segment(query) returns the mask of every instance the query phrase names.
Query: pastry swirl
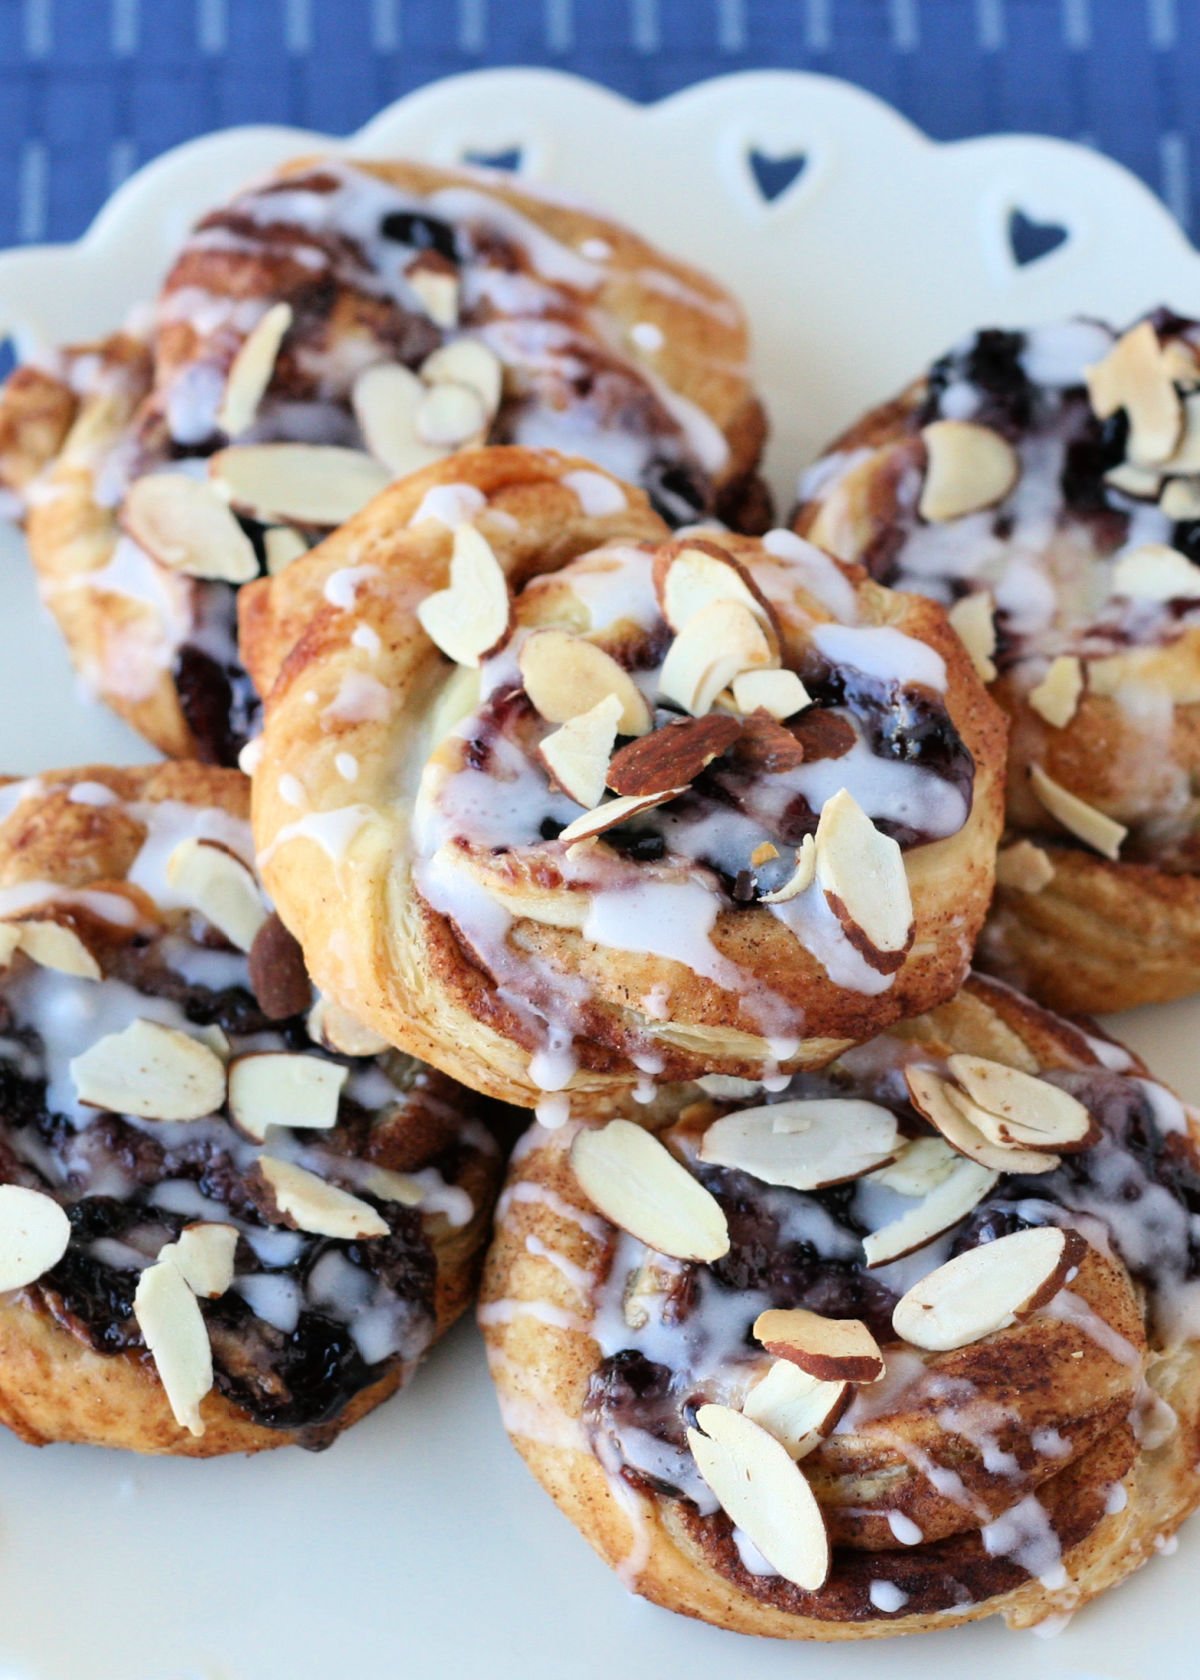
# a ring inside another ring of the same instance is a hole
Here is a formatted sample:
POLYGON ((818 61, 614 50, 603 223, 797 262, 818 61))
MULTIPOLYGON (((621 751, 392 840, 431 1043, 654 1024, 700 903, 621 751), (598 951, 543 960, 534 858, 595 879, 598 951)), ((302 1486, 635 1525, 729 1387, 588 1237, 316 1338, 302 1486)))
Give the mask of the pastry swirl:
POLYGON ((919 589, 946 604, 1010 720, 1008 823, 1014 849, 999 869, 997 902, 980 948, 983 964, 1065 1011, 1107 1011, 1191 993, 1200 969, 1200 907, 1196 805, 1200 571, 1197 423, 1200 382, 1200 328, 1162 309, 1120 337, 1098 322, 1079 320, 1026 332, 982 331, 957 346, 896 400, 865 415, 801 479, 796 528, 894 587, 919 589))
POLYGON ((506 1428, 534 1474, 629 1587, 663 1605, 739 1631, 789 1638, 852 1639, 948 1627, 999 1612, 1019 1628, 1075 1609, 1153 1556, 1196 1503, 1198 1265, 1193 1232, 1198 1120, 1118 1045, 1089 1036, 996 982, 973 976, 956 999, 772 1093, 717 1081, 636 1153, 616 1125, 531 1130, 519 1145, 501 1202, 479 1310, 506 1428), (969 1158, 928 1125, 913 1093, 937 1089, 1000 1136, 999 1115, 975 1105, 962 1087, 984 1068, 987 1078, 1021 1082, 1015 1113, 1023 1137, 1044 1124, 1042 1151, 967 1135, 969 1158), (857 1156, 866 1126, 875 1138, 875 1161, 857 1156), (1077 1109, 1085 1136, 1061 1121, 1077 1109), (739 1474, 722 1479, 724 1452, 739 1474))
POLYGON ((0 1282, 0 1420, 29 1442, 81 1441, 148 1452, 202 1456, 295 1443, 319 1448, 390 1395, 471 1299, 502 1163, 488 1104, 392 1051, 315 996, 296 946, 262 900, 249 867, 248 784, 236 772, 172 765, 146 770, 86 769, 0 785, 0 1282), (30 1249, 30 1232, 44 1231, 48 1247, 30 1249))
POLYGON ((268 706, 263 755, 255 773, 255 836, 271 893, 326 990, 386 1037, 492 1095, 561 1115, 572 1099, 594 1103, 634 1084, 719 1072, 750 1076, 815 1063, 955 990, 988 900, 999 819, 1001 724, 937 605, 892 593, 784 531, 756 540, 705 531, 672 541, 639 492, 610 480, 613 512, 588 520, 567 490, 579 464, 547 452, 474 451, 399 484, 282 577, 243 592, 243 639, 268 706), (456 535, 411 513, 452 478, 477 513, 456 535))
POLYGON ((25 499, 29 537, 42 591, 87 682, 165 753, 230 764, 256 727, 258 704, 237 650, 235 596, 241 581, 284 565, 399 473, 481 440, 570 447, 642 483, 672 523, 713 514, 761 529, 767 496, 756 470, 765 424, 747 375, 747 335, 739 308, 718 285, 614 223, 490 172, 323 158, 289 164, 202 218, 179 250, 147 329, 64 350, 45 367, 19 370, 0 401, 0 478, 25 499))

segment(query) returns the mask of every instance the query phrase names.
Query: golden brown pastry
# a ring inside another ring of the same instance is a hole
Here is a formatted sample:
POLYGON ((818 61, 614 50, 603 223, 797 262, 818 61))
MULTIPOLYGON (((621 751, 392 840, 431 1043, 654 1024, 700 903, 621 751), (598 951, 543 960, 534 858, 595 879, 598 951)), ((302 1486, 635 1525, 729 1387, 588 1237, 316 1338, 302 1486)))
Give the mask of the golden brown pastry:
POLYGON ((783 530, 755 540, 711 530, 673 540, 637 490, 606 478, 605 512, 590 518, 570 489, 580 463, 552 452, 476 450, 398 484, 281 577, 243 592, 244 645, 268 710, 254 793, 256 838, 268 888, 324 990, 386 1037, 482 1091, 562 1117, 569 1104, 712 1072, 757 1077, 816 1062, 953 993, 962 978, 990 892, 1001 801, 1002 725, 938 606, 886 590, 783 530), (452 482, 473 511, 456 533, 413 513, 452 482))
POLYGON ((249 865, 248 785, 238 773, 182 764, 139 770, 83 769, 0 786, 0 1420, 28 1442, 79 1441, 146 1452, 204 1456, 285 1445, 323 1446, 393 1392, 471 1299, 503 1161, 487 1103, 387 1047, 314 993, 296 945, 264 902, 249 865))
POLYGON ((1200 982, 1200 825, 1195 790, 1200 758, 1200 327, 1161 310, 1120 337, 1095 321, 1076 320, 1027 332, 983 331, 959 345, 894 401, 869 413, 802 477, 796 529, 895 587, 921 590, 944 603, 1011 721, 1008 788, 1009 848, 998 865, 998 897, 979 952, 982 964, 1066 1011, 1107 1011, 1192 993, 1200 982))
POLYGON ((479 1309, 506 1428, 534 1474, 628 1587, 660 1604, 738 1631, 785 1638, 852 1639, 943 1628, 1001 1612, 1014 1628, 1072 1611, 1155 1555, 1200 1498, 1200 1282, 1194 1229, 1200 1121, 1119 1045, 1086 1034, 994 981, 972 977, 956 999, 774 1092, 715 1079, 658 1137, 623 1120, 528 1132, 513 1157, 479 1309))
MULTIPOLYGON (((757 472, 765 421, 749 380, 747 334, 739 307, 721 287, 613 222, 492 172, 318 157, 289 164, 200 219, 170 271, 148 327, 63 351, 45 366, 20 369, 0 399, 0 483, 23 496, 39 584, 86 682, 164 752, 230 764, 255 726, 258 704, 237 652, 235 590, 248 579, 282 567, 398 475, 481 440, 567 447, 641 483, 673 524, 712 514, 751 530, 768 522, 767 494, 757 472)), ((453 497, 429 504, 428 518, 453 518, 453 497)), ((581 467, 578 497, 598 493, 581 467)))

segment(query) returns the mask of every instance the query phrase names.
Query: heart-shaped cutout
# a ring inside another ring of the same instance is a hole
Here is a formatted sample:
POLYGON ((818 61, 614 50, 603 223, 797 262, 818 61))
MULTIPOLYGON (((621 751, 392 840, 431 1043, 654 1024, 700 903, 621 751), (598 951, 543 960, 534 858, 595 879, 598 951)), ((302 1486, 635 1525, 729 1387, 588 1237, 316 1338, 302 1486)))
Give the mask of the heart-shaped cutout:
POLYGON ((1069 237, 1069 229, 1060 223, 1036 221, 1020 209, 1012 209, 1008 219, 1008 241, 1013 258, 1019 267, 1024 267, 1048 255, 1063 245, 1069 237))
POLYGON ((752 147, 747 151, 747 162, 756 187, 765 202, 774 203, 804 175, 808 162, 808 155, 802 152, 775 156, 752 147))
POLYGON ((469 150, 463 154, 463 161, 469 165, 515 173, 519 172, 523 157, 523 149, 519 147, 511 147, 493 153, 469 150))

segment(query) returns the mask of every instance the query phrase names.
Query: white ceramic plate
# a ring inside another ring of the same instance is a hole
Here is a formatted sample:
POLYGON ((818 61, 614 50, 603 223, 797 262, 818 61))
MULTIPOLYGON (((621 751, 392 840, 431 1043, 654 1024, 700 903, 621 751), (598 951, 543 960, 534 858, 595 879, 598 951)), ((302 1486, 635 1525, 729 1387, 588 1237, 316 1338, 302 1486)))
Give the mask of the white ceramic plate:
MULTIPOLYGON (((36 1451, 0 1438, 0 1680, 369 1680, 438 1668, 508 1680, 685 1674, 692 1680, 810 1675, 901 1680, 1021 1669, 1035 1680, 1167 1680, 1193 1665, 1197 1616, 1189 1585, 1200 1535, 1089 1610, 1050 1643, 1008 1633, 999 1622, 888 1645, 797 1648, 735 1639, 629 1598, 524 1472, 502 1434, 475 1329, 464 1325, 438 1351, 412 1388, 319 1458, 292 1451, 241 1462, 146 1462, 78 1447, 36 1451)), ((592 200, 726 281, 748 305, 772 424, 771 475, 785 508, 796 468, 865 405, 888 394, 960 332, 978 324, 1025 324, 1084 309, 1120 320, 1161 301, 1200 313, 1200 261, 1157 201, 1131 176, 1097 156, 1057 141, 1009 136, 936 147, 875 99, 835 80, 759 72, 712 81, 647 110, 564 75, 515 70, 461 76, 407 97, 347 142, 276 128, 237 129, 180 147, 127 182, 80 244, 0 255, 0 325, 24 346, 105 331, 152 290, 191 219, 257 172, 301 151, 332 146, 362 155, 410 154, 444 162, 519 149, 523 174, 592 200), (1022 266, 1008 239, 1012 212, 1067 230, 1056 250, 1022 266), (769 201, 756 183, 752 158, 806 160, 788 189, 769 201)), ((127 762, 150 756, 121 724, 81 702, 55 633, 42 620, 17 536, 6 535, 0 562, 0 767, 20 772, 96 758, 127 762)), ((1200 1100, 1194 1057, 1200 1002, 1140 1013, 1119 1026, 1162 1076, 1200 1100)))

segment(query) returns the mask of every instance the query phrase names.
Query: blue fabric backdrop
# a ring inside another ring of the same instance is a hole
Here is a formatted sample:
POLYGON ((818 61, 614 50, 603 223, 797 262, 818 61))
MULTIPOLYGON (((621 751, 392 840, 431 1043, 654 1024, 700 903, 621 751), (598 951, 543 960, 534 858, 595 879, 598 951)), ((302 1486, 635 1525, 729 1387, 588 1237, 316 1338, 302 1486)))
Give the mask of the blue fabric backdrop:
POLYGON ((0 243, 71 237, 82 231, 112 187, 132 169, 173 144, 217 126, 276 119, 341 132, 355 127, 391 98, 428 80, 481 65, 547 64, 586 74, 641 100, 723 71, 753 67, 806 67, 850 78, 884 97, 939 139, 1000 130, 1040 131, 1091 143, 1124 162, 1160 193, 1185 226, 1200 227, 1200 97, 1200 0, 0 0, 0 243))

